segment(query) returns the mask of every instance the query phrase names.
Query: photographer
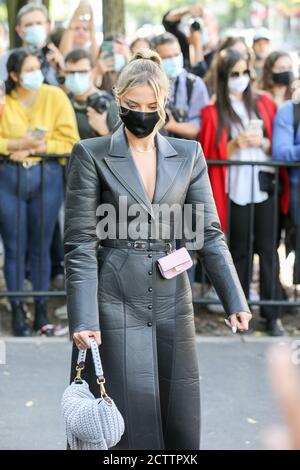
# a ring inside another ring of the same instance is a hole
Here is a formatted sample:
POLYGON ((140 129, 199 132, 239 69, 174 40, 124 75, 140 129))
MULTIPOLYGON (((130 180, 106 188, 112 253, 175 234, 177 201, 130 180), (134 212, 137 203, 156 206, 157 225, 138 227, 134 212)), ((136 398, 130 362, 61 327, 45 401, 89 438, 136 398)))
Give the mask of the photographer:
POLYGON ((183 56, 181 52, 180 45, 176 37, 169 33, 163 33, 153 39, 152 46, 158 53, 162 59, 164 68, 171 82, 171 88, 170 98, 167 107, 167 112, 168 120, 164 130, 171 136, 188 139, 197 139, 200 128, 200 110, 208 104, 209 98, 206 86, 202 79, 193 74, 189 73, 184 69, 183 56))
POLYGON ((171 10, 164 15, 162 23, 166 31, 174 35, 178 40, 183 54, 185 67, 191 72, 202 78, 205 76, 210 66, 218 44, 218 24, 213 14, 201 5, 197 4, 196 5, 178 8, 171 10))
POLYGON ((88 52, 82 49, 78 49, 69 53, 65 59, 65 86, 72 104, 75 111, 80 137, 84 139, 107 135, 113 130, 118 120, 118 112, 116 104, 112 97, 107 92, 97 89, 93 82, 93 78, 92 59, 88 52))

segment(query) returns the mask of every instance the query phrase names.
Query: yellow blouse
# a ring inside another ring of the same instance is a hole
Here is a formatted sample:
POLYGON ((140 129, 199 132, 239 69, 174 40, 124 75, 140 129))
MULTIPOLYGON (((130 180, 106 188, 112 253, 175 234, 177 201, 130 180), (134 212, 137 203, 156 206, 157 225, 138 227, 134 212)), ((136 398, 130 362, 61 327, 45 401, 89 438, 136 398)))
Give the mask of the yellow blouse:
MULTIPOLYGON (((53 86, 43 84, 38 91, 38 95, 34 104, 30 107, 26 108, 19 100, 15 89, 6 97, 5 104, 0 119, 0 154, 8 155, 9 153, 7 148, 8 140, 22 138, 26 135, 29 129, 42 128, 46 128, 48 131, 45 137, 47 148, 47 153, 56 154, 70 153, 74 144, 80 139, 78 131, 75 113, 67 96, 60 88, 53 86)), ((41 160, 37 157, 27 157, 26 160, 41 160)))

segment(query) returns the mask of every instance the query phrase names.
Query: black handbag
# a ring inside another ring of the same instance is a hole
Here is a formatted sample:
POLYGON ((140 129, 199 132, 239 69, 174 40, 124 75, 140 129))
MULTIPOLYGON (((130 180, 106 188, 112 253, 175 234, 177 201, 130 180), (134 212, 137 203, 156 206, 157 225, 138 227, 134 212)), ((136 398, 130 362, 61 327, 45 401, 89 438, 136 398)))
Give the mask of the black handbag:
MULTIPOLYGON (((273 173, 265 171, 259 171, 258 175, 259 181, 260 190, 266 192, 270 195, 272 195, 275 193, 276 177, 275 173, 273 173)), ((278 179, 278 194, 280 194, 283 188, 282 187, 282 183, 280 177, 278 179)))

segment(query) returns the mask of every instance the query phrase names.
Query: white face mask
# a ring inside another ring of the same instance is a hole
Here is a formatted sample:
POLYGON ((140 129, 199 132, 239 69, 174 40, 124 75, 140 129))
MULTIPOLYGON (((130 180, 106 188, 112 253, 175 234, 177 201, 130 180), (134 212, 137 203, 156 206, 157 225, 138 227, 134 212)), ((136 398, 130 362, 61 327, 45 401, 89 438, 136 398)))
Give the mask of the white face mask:
POLYGON ((245 75, 234 78, 230 78, 228 82, 228 87, 231 92, 240 93, 244 93, 244 92, 247 88, 250 82, 250 78, 248 75, 245 75))

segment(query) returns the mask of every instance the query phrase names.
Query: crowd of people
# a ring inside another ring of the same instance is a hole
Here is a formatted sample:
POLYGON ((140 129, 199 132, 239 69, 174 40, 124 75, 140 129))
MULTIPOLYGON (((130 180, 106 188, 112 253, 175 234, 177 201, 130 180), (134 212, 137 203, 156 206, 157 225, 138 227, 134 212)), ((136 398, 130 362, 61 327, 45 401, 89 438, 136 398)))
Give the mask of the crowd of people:
MULTIPOLYGON (((117 32, 105 38, 100 47, 97 42, 92 7, 80 3, 66 28, 51 30, 47 7, 30 2, 18 12, 16 30, 23 43, 21 48, 2 52, 0 59, 0 79, 6 83, 6 99, 0 115, 0 230, 5 256, 4 270, 7 289, 16 292, 24 290, 24 281, 29 278, 35 291, 42 291, 46 294, 36 298, 33 330, 38 334, 53 335, 55 328, 48 319, 47 296, 51 281, 62 282, 64 273, 61 217, 64 197, 64 170, 67 155, 78 140, 108 135, 119 126, 119 111, 114 98, 114 87, 119 73, 139 48, 152 48, 159 54, 171 85, 171 91, 166 108, 167 119, 162 134, 183 139, 199 140, 207 160, 266 162, 276 161, 296 162, 300 160, 300 114, 297 100, 297 82, 291 57, 287 51, 274 50, 271 32, 263 27, 255 32, 252 48, 241 35, 221 38, 217 20, 210 11, 199 5, 171 10, 161 19, 166 32, 150 37, 135 37, 130 44, 125 36, 117 32), (40 170, 41 154, 45 160, 44 171, 40 170)), ((229 167, 209 165, 209 174, 222 228, 226 232, 231 252, 244 290, 248 298, 253 271, 253 254, 259 255, 260 280, 259 293, 261 300, 285 300, 287 296, 280 281, 277 249, 280 242, 282 224, 287 220, 294 229, 299 226, 298 207, 299 170, 281 167, 279 174, 279 190, 274 192, 276 177, 274 167, 260 164, 255 166, 246 165, 229 167)), ((31 335, 22 296, 10 297, 13 334, 17 336, 31 335)), ((281 307, 262 306, 261 310, 268 334, 276 336, 284 334, 281 318, 283 312, 281 307)), ((206 295, 208 300, 216 301, 217 295, 210 286, 206 295)), ((195 281, 196 261, 189 273, 191 282, 195 281)), ((295 284, 300 275, 295 268, 295 284)))

